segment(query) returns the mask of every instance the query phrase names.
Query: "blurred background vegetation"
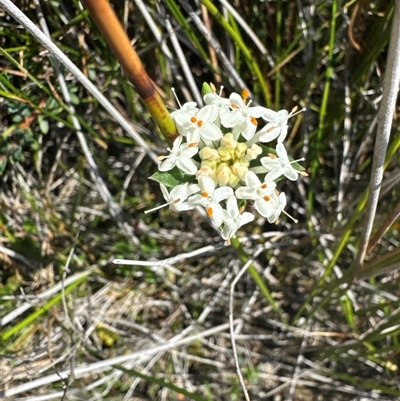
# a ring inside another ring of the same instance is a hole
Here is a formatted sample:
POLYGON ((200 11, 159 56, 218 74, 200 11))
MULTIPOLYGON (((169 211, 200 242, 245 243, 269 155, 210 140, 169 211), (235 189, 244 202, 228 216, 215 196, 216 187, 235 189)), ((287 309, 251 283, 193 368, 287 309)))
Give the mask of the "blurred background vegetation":
MULTIPOLYGON (((170 89, 175 88, 181 102, 199 99, 189 80, 200 90, 203 81, 224 87, 225 96, 248 87, 254 102, 276 110, 306 107, 306 111, 292 119, 287 148, 294 159, 302 157, 309 176, 281 188, 288 196, 287 211, 300 221, 297 225, 285 217, 275 226, 260 218, 240 231, 241 253, 224 243, 206 219, 196 212, 176 215, 165 208, 149 215, 143 212, 164 202, 157 183, 147 180, 157 169, 145 150, 64 67, 60 67, 81 129, 80 136, 61 91, 57 73, 48 51, 1 7, 0 12, 0 165, 1 183, 0 292, 1 298, 0 389, 9 399, 122 400, 244 400, 236 373, 229 330, 229 285, 249 257, 264 279, 273 299, 267 299, 247 273, 235 287, 234 318, 238 319, 237 346, 240 364, 251 400, 400 400, 399 364, 400 360, 400 291, 398 270, 384 267, 399 264, 400 221, 388 224, 387 233, 369 253, 363 271, 349 277, 357 251, 362 225, 363 195, 368 187, 394 6, 394 0, 356 1, 310 1, 264 0, 208 1, 162 0, 158 1, 112 0, 112 5, 170 111, 178 107, 170 89), (101 373, 93 371, 78 375, 80 367, 190 336, 198 337, 163 351, 140 354, 101 373), (143 265, 113 265, 113 258, 138 259, 143 265), (60 378, 41 384, 35 380, 57 374, 60 378), (97 176, 89 166, 88 153, 94 158, 97 176), (151 26, 160 34, 162 41, 157 40, 151 26), (71 372, 66 380, 60 373, 71 372)), ((19 0, 13 3, 39 26, 41 9, 53 41, 87 76, 156 154, 165 154, 166 143, 96 27, 79 1, 19 0)), ((400 203, 400 170, 398 118, 396 109, 383 185, 373 235, 400 203)))

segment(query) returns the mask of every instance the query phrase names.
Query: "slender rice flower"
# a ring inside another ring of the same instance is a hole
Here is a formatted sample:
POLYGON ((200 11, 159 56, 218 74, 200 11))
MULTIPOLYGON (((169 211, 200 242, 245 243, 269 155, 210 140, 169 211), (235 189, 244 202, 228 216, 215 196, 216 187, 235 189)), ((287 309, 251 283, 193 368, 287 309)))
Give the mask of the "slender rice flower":
POLYGON ((206 105, 195 115, 191 116, 189 120, 190 124, 186 125, 189 134, 196 138, 211 141, 216 141, 222 138, 222 133, 220 128, 213 122, 217 120, 219 114, 218 110, 215 106, 211 105, 206 105))
POLYGON ((200 190, 200 194, 196 194, 190 197, 188 201, 190 205, 200 205, 204 207, 206 211, 208 216, 214 224, 218 227, 222 224, 223 218, 223 209, 220 203, 224 200, 228 198, 233 195, 233 189, 227 186, 216 188, 216 184, 213 179, 209 176, 205 175, 201 175, 198 179, 200 190))
POLYGON ((236 138, 241 134, 246 140, 250 140, 254 135, 258 126, 257 118, 261 117, 265 112, 266 108, 259 106, 249 107, 251 101, 245 102, 248 98, 248 91, 244 90, 241 97, 238 93, 232 93, 229 98, 231 110, 224 110, 221 114, 221 124, 227 128, 233 128, 232 132, 236 138))
POLYGON ((190 184, 186 183, 175 186, 170 193, 166 186, 160 183, 160 188, 167 203, 160 205, 153 209, 147 211, 144 213, 149 213, 157 210, 166 206, 168 206, 173 211, 177 212, 189 210, 194 209, 194 206, 190 205, 187 201, 189 196, 200 190, 199 186, 196 184, 190 184))
MULTIPOLYGON (((197 104, 194 102, 187 102, 177 110, 171 113, 171 115, 173 118, 178 128, 180 127, 184 127, 187 122, 187 119, 194 115, 198 112, 197 104)), ((182 129, 181 135, 185 136, 186 134, 186 130, 182 129)))
POLYGON ((260 131, 261 133, 259 140, 264 143, 269 142, 277 138, 278 138, 278 143, 282 143, 286 137, 288 129, 288 120, 292 114, 290 114, 285 110, 281 110, 277 112, 267 109, 265 113, 261 117, 269 123, 260 131))
POLYGON ((183 137, 177 137, 174 142, 172 150, 168 148, 170 155, 166 156, 162 156, 158 159, 163 161, 159 166, 159 170, 164 172, 170 170, 176 166, 181 170, 186 173, 190 175, 194 175, 197 170, 197 164, 192 158, 198 151, 198 147, 185 144, 181 144, 183 137))
POLYGON ((222 239, 228 240, 233 237, 234 237, 238 229, 242 226, 254 220, 254 214, 247 212, 240 213, 237 201, 237 199, 233 196, 227 199, 226 206, 226 210, 223 210, 223 219, 224 225, 222 231, 222 239))
POLYGON ((204 95, 204 101, 206 105, 211 105, 216 109, 218 110, 218 118, 215 123, 220 123, 219 119, 221 114, 227 111, 229 111, 229 107, 230 103, 229 99, 223 98, 221 95, 223 88, 224 87, 221 87, 219 95, 214 92, 208 93, 204 95))
POLYGON ((260 106, 251 107, 248 98, 248 91, 244 90, 241 95, 233 92, 228 99, 208 87, 204 96, 205 107, 200 108, 193 102, 188 102, 172 113, 180 135, 174 142, 169 155, 160 157, 159 172, 152 177, 160 183, 162 192, 167 203, 153 210, 166 206, 176 212, 190 210, 196 207, 203 207, 212 223, 220 229, 222 238, 229 242, 242 226, 254 220, 255 214, 242 210, 241 202, 246 201, 254 204, 255 211, 272 223, 278 220, 287 203, 285 194, 276 190, 276 181, 283 176, 293 181, 299 177, 298 164, 289 159, 283 143, 288 131, 288 119, 295 114, 282 110, 277 112, 260 106), (276 155, 271 152, 265 144, 277 139, 276 155), (268 122, 261 130, 257 131, 259 117, 268 122), (166 186, 173 187, 170 191, 166 186))
POLYGON ((198 185, 194 184, 195 185, 191 185, 187 184, 182 184, 175 187, 169 193, 167 188, 162 184, 160 185, 163 195, 169 206, 172 211, 178 212, 186 210, 190 210, 194 207, 188 203, 188 197, 199 189, 198 185))
POLYGON ((292 181, 297 180, 299 173, 295 168, 294 170, 292 163, 289 159, 287 155, 286 149, 282 143, 277 143, 276 150, 277 156, 271 154, 267 157, 264 157, 260 160, 263 166, 267 169, 268 173, 265 179, 274 180, 278 178, 283 175, 292 181))
POLYGON ((273 123, 269 123, 263 127, 260 131, 256 132, 252 139, 247 143, 249 146, 255 143, 259 142, 263 143, 267 143, 277 139, 278 143, 281 143, 286 137, 288 129, 288 126, 284 124, 280 125, 273 123))
POLYGON ((238 199, 253 200, 255 209, 257 210, 260 215, 269 219, 270 217, 275 215, 275 209, 278 205, 272 200, 275 196, 275 189, 276 185, 274 181, 270 180, 266 180, 262 183, 254 172, 248 171, 245 177, 245 181, 246 185, 239 188, 235 191, 235 194, 238 199))
MULTIPOLYGON (((278 194, 275 190, 269 201, 271 205, 271 208, 272 212, 267 218, 269 223, 275 223, 278 219, 281 213, 283 212, 287 202, 285 193, 283 192, 282 192, 278 194)), ((297 223, 297 220, 294 219, 289 215, 293 220, 297 223)))
POLYGON ((297 107, 294 107, 290 113, 286 110, 281 110, 277 112, 270 109, 266 109, 261 117, 268 122, 260 131, 256 132, 252 139, 247 142, 248 146, 258 142, 265 143, 271 142, 276 139, 278 143, 282 143, 285 139, 287 135, 288 129, 288 120, 292 117, 301 112, 305 110, 303 109, 297 112, 297 107))

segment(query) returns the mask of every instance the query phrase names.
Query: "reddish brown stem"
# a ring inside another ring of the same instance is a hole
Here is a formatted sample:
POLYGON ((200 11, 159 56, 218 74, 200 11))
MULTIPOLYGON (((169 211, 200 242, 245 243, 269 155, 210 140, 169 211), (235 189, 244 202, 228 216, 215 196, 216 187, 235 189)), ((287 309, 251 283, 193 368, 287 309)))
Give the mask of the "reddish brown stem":
POLYGON ((163 134, 168 141, 172 142, 178 135, 175 124, 168 111, 164 103, 147 73, 142 63, 135 50, 132 46, 127 35, 112 8, 107 0, 81 0, 89 11, 92 18, 102 33, 105 39, 121 65, 129 80, 134 86, 155 121, 163 134))

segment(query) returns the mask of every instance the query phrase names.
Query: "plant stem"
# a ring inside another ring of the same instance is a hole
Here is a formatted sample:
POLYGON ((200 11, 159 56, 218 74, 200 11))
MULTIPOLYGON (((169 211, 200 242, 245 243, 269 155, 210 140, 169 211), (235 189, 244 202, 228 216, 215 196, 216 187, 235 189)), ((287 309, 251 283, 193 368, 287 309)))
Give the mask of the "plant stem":
POLYGON ((127 35, 112 8, 107 0, 83 0, 82 2, 89 11, 92 18, 102 33, 105 39, 121 65, 129 80, 134 86, 157 125, 168 142, 172 143, 178 135, 175 124, 166 107, 162 99, 145 69, 140 59, 135 50, 132 46, 127 35))

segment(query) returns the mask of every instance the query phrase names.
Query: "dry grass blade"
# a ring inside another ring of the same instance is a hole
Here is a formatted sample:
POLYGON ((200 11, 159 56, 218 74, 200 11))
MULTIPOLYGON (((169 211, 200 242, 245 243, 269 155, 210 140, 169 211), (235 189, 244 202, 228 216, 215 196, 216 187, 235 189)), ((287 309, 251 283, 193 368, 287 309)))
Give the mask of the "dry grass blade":
POLYGON ((62 64, 66 67, 68 71, 74 75, 82 84, 116 120, 137 142, 156 163, 158 163, 157 158, 148 145, 135 131, 132 126, 100 92, 96 87, 70 60, 63 52, 36 27, 37 26, 9 0, 0 0, 0 5, 9 13, 26 29, 62 64))
POLYGON ((392 124, 393 116, 395 110, 396 100, 398 96, 400 80, 400 4, 395 1, 394 14, 392 24, 391 37, 388 50, 387 63, 383 85, 383 93, 378 118, 377 136, 375 142, 375 148, 371 175, 369 196, 359 248, 356 260, 357 269, 361 269, 367 250, 369 239, 372 229, 381 188, 385 162, 392 124))
POLYGON ((69 378, 72 373, 75 379, 77 379, 89 373, 96 372, 98 373, 113 368, 113 366, 128 361, 150 356, 162 351, 166 351, 191 342, 198 339, 207 337, 228 329, 230 324, 222 324, 224 325, 217 326, 194 335, 175 341, 169 341, 163 344, 133 353, 117 357, 111 358, 88 365, 75 367, 73 371, 70 370, 58 372, 55 374, 32 381, 5 391, 4 396, 9 397, 40 387, 59 381, 62 381, 69 378))

